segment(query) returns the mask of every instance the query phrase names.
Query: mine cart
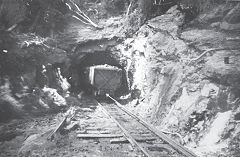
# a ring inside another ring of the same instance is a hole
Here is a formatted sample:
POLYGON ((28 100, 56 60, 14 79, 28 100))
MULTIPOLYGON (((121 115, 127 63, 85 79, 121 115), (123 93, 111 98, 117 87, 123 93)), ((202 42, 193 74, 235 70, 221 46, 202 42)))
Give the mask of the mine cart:
POLYGON ((116 67, 107 65, 96 65, 98 66, 93 66, 86 68, 88 69, 89 79, 90 84, 96 88, 95 93, 95 95, 104 95, 107 93, 113 95, 116 91, 121 85, 122 74, 122 70, 116 67))

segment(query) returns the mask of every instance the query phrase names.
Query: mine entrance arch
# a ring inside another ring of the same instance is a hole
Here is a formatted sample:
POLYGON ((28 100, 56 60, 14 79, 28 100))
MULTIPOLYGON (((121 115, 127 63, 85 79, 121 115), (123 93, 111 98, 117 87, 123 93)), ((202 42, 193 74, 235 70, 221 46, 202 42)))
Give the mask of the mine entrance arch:
MULTIPOLYGON (((121 65, 119 61, 112 56, 111 53, 103 52, 96 52, 94 53, 87 53, 75 58, 75 60, 71 68, 72 78, 71 83, 72 87, 72 91, 77 92, 77 93, 83 91, 89 94, 93 94, 91 92, 92 87, 89 81, 89 73, 85 70, 88 69, 93 66, 102 65, 107 65, 115 67, 121 69, 122 73, 122 74, 118 76, 121 76, 121 86, 115 91, 119 94, 116 95, 121 95, 127 93, 128 91, 126 73, 123 66, 121 65)), ((105 74, 100 74, 103 75, 105 74)))

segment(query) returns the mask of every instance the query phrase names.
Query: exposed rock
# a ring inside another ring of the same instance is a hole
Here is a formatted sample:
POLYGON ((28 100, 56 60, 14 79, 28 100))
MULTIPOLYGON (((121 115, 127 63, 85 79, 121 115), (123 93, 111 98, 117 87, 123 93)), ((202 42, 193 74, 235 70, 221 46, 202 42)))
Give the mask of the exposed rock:
POLYGON ((214 79, 218 79, 220 83, 226 83, 236 87, 239 87, 239 82, 238 78, 240 74, 239 64, 238 60, 240 59, 239 56, 239 51, 237 50, 222 50, 224 51, 219 51, 214 53, 212 56, 208 57, 204 70, 206 73, 206 75, 214 79))
MULTIPOLYGON (((237 50, 230 49, 238 49, 239 42, 236 34, 236 39, 230 40, 235 35, 204 27, 204 29, 200 28, 189 28, 180 33, 180 28, 182 24, 183 15, 174 8, 165 15, 154 18, 141 27, 135 37, 125 40, 124 44, 117 47, 125 57, 129 58, 126 70, 133 76, 129 78, 132 91, 138 91, 137 99, 141 100, 138 105, 134 105, 135 100, 131 102, 129 106, 134 108, 132 110, 139 114, 162 129, 170 130, 181 134, 184 138, 187 145, 192 148, 200 148, 199 141, 209 139, 208 132, 208 128, 215 128, 215 117, 222 117, 221 112, 226 112, 227 117, 225 123, 221 127, 218 138, 221 142, 221 135, 225 134, 224 129, 228 127, 228 121, 233 114, 230 110, 237 106, 239 94, 239 82, 238 80, 240 72, 238 70, 238 55, 237 50), (213 48, 220 49, 206 54, 196 63, 189 64, 189 59, 198 57, 207 50, 213 48)), ((231 5, 227 6, 221 5, 208 16, 205 14, 202 19, 209 23, 218 22, 218 26, 222 19, 233 6, 231 5)), ((214 156, 209 149, 208 153, 203 150, 195 149, 194 151, 199 150, 199 154, 209 153, 214 156)), ((227 148, 223 144, 221 148, 227 148)), ((232 126, 232 130, 237 129, 232 126)))
POLYGON ((200 25, 206 24, 202 27, 206 27, 209 23, 212 27, 220 28, 219 27, 224 30, 237 30, 240 28, 239 11, 239 4, 233 3, 235 2, 229 2, 231 3, 217 5, 208 11, 199 15, 197 19, 194 21, 198 21, 200 25))
MULTIPOLYGON (((23 112, 23 107, 24 105, 22 104, 14 98, 11 92, 10 83, 8 78, 5 78, 3 82, 0 82, 0 103, 1 121, 6 121, 10 119, 19 117, 25 114, 23 112)), ((2 79, 1 77, 0 79, 2 79)))
POLYGON ((218 28, 220 26, 220 22, 214 22, 216 23, 212 23, 211 26, 211 27, 216 28, 218 28))
POLYGON ((84 50, 90 51, 86 48, 89 47, 86 43, 88 43, 94 47, 91 47, 97 49, 102 49, 107 45, 112 45, 110 44, 116 41, 110 39, 115 37, 119 38, 124 36, 125 35, 121 34, 123 27, 123 25, 125 21, 121 17, 115 17, 100 21, 99 25, 103 26, 105 28, 101 30, 96 30, 85 26, 85 25, 77 23, 76 21, 72 21, 67 27, 64 33, 57 36, 56 39, 60 47, 61 48, 65 50, 70 50, 70 51, 75 47, 70 47, 73 45, 77 46, 78 44, 83 46, 84 50))
POLYGON ((222 28, 220 29, 229 30, 239 30, 240 28, 240 4, 238 4, 224 17, 223 21, 220 26, 222 28))
POLYGON ((201 150, 209 153, 210 150, 213 154, 214 153, 218 151, 222 148, 227 146, 227 143, 221 141, 221 136, 223 132, 229 121, 230 117, 232 113, 231 111, 229 111, 222 113, 218 113, 215 120, 214 120, 212 125, 207 134, 199 143, 200 148, 197 149, 203 149, 201 150))
POLYGON ((0 3, 0 28, 2 24, 5 24, 5 29, 6 29, 17 23, 22 22, 26 17, 26 9, 27 9, 23 1, 13 0, 9 0, 11 1, 2 1, 1 5, 0 3), (1 20, 5 20, 3 19, 8 20, 4 22, 2 21, 1 20))
POLYGON ((207 97, 215 95, 215 97, 218 93, 219 89, 220 88, 215 85, 215 84, 209 83, 211 84, 205 84, 202 89, 201 91, 201 95, 205 97, 207 97))
POLYGON ((198 16, 196 20, 200 22, 201 23, 213 23, 222 21, 222 20, 226 15, 233 7, 233 4, 229 3, 227 4, 222 4, 217 6, 212 9, 210 9, 206 12, 204 12, 198 16))
POLYGON ((46 100, 50 106, 51 105, 53 104, 59 107, 62 106, 66 106, 67 104, 66 105, 66 100, 60 95, 58 94, 56 89, 48 88, 44 87, 46 88, 43 88, 43 91, 46 97, 46 100))
POLYGON ((99 38, 101 39, 94 40, 90 40, 85 43, 81 43, 77 44, 77 46, 75 50, 75 53, 83 54, 97 52, 103 52, 107 51, 112 47, 113 47, 119 43, 120 41, 118 42, 116 38, 111 39, 103 38, 99 38))
POLYGON ((147 25, 153 28, 153 30, 158 31, 156 32, 160 31, 161 33, 165 33, 170 35, 174 38, 178 35, 178 31, 179 27, 183 25, 184 20, 184 16, 178 9, 177 11, 177 6, 173 6, 175 7, 170 8, 164 15, 160 16, 157 17, 152 19, 147 22, 147 25))
POLYGON ((181 38, 182 38, 187 41, 190 42, 194 43, 194 46, 201 50, 205 50, 205 49, 210 47, 210 46, 219 48, 221 46, 220 43, 222 44, 224 41, 226 37, 227 36, 223 33, 212 30, 206 29, 190 29, 192 30, 187 30, 181 33, 181 38))
POLYGON ((129 69, 133 74, 133 84, 130 85, 133 90, 139 89, 141 92, 140 97, 144 97, 146 98, 143 102, 148 104, 148 106, 142 107, 142 105, 138 105, 141 113, 147 110, 146 115, 151 115, 152 119, 154 119, 162 117, 166 106, 170 100, 173 95, 177 92, 178 88, 176 86, 180 85, 182 76, 181 74, 182 68, 181 64, 176 65, 175 61, 179 60, 179 54, 187 51, 187 45, 181 40, 177 40, 179 26, 181 26, 183 22, 183 15, 178 11, 176 6, 168 11, 166 15, 163 15, 155 18, 148 21, 147 24, 142 26, 138 32, 138 36, 134 39, 127 39, 125 44, 126 48, 120 48, 122 52, 126 57, 130 57, 132 62, 129 62, 129 69))

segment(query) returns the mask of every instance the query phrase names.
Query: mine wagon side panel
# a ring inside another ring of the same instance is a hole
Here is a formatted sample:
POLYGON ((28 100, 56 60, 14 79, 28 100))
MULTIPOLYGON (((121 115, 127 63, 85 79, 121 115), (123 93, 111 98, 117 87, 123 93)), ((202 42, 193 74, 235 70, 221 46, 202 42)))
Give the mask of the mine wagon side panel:
POLYGON ((121 69, 114 68, 100 67, 91 67, 89 70, 89 78, 90 82, 93 86, 97 88, 98 92, 97 94, 99 95, 103 95, 107 93, 114 95, 114 93, 121 85, 122 72, 121 69))

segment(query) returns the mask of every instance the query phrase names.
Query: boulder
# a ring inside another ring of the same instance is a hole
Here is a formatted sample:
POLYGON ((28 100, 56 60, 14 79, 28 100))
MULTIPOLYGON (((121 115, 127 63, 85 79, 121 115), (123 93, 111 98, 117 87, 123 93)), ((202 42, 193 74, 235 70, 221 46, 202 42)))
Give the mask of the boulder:
POLYGON ((44 87, 42 90, 43 90, 45 97, 46 98, 45 101, 48 102, 49 106, 50 104, 53 105, 55 106, 53 107, 58 107, 65 106, 67 105, 66 100, 60 95, 58 93, 56 89, 44 87))

